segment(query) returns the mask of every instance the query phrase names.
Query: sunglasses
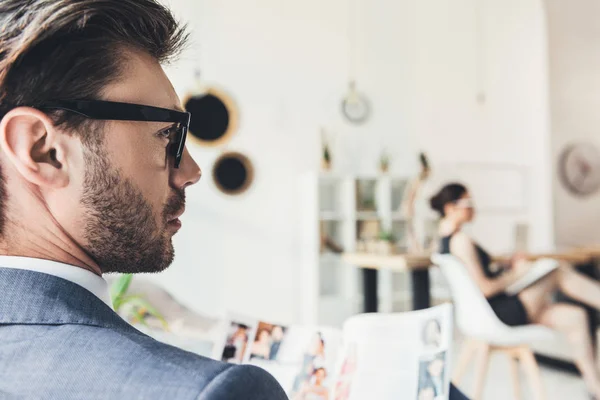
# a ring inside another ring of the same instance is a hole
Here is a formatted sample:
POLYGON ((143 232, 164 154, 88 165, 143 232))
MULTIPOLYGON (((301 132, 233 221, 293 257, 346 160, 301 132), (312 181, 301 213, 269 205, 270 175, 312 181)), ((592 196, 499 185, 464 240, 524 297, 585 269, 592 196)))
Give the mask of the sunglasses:
POLYGON ((474 208, 474 203, 472 199, 470 198, 464 198, 460 199, 453 203, 459 208, 468 209, 474 208))
POLYGON ((62 110, 75 113, 90 119, 99 120, 131 121, 150 122, 170 122, 176 124, 176 134, 169 148, 170 155, 174 158, 174 167, 178 169, 183 155, 187 135, 191 118, 191 114, 187 112, 136 104, 106 101, 96 100, 75 100, 73 101, 55 101, 47 103, 38 109, 51 109, 62 110))

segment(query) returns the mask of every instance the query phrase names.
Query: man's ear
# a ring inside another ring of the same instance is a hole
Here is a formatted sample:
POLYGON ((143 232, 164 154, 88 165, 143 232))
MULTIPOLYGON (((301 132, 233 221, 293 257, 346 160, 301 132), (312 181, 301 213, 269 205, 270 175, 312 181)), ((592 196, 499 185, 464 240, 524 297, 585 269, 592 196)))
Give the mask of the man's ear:
POLYGON ((55 189, 65 187, 69 182, 67 156, 69 148, 68 143, 69 135, 65 135, 55 128, 50 118, 39 110, 27 107, 18 107, 8 112, 0 123, 0 147, 17 171, 28 181, 37 186, 55 188, 55 189))

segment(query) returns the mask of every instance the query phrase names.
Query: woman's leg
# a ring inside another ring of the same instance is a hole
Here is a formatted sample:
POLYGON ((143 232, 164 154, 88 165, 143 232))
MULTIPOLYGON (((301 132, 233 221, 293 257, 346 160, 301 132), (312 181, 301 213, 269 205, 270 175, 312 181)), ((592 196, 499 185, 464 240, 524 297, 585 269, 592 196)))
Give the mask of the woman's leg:
POLYGON ((596 396, 600 396, 600 379, 595 361, 591 339, 589 335, 589 331, 587 315, 584 309, 575 305, 561 304, 553 304, 542 310, 540 314, 533 322, 542 324, 563 333, 569 343, 572 347, 575 363, 580 371, 584 381, 589 391, 596 396))
POLYGON ((561 291, 570 297, 597 309, 600 310, 600 283, 578 272, 572 268, 566 267, 561 267, 558 276, 558 284, 561 291))
POLYGON ((523 290, 518 296, 525 308, 528 316, 531 321, 536 320, 542 311, 544 309, 550 304, 552 295, 558 287, 559 283, 559 272, 555 271, 539 281, 535 284, 523 290))
POLYGON ((558 289, 568 296, 583 303, 600 310, 600 282, 590 278, 578 272, 569 264, 563 263, 560 268, 519 294, 519 297, 526 309, 530 319, 534 319, 551 300, 550 296, 558 289))

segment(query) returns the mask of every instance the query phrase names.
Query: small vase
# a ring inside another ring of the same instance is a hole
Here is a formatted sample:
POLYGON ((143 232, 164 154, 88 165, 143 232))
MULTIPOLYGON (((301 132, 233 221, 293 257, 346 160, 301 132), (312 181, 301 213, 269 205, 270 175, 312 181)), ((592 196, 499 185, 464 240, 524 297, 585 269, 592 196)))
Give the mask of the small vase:
POLYGON ((331 161, 323 159, 322 161, 322 165, 321 166, 323 171, 329 171, 331 168, 331 161))
POLYGON ((367 253, 374 254, 375 254, 379 252, 379 248, 377 240, 376 240, 371 239, 366 242, 366 249, 367 253))
POLYGON ((391 242, 383 240, 379 242, 379 253, 382 255, 391 255, 393 252, 393 247, 391 242))

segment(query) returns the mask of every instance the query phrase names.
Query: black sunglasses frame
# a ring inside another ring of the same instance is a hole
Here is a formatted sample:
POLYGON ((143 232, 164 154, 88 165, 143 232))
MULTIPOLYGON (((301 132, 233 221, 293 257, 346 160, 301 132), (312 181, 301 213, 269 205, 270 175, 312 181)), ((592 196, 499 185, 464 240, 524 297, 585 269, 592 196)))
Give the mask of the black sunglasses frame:
POLYGON ((171 148, 171 154, 174 158, 174 167, 178 169, 184 152, 186 139, 191 119, 191 113, 180 111, 137 104, 97 100, 63 100, 49 102, 40 107, 35 107, 41 110, 48 109, 62 110, 75 113, 87 118, 97 120, 131 121, 150 122, 170 122, 179 124, 178 134, 171 148))

